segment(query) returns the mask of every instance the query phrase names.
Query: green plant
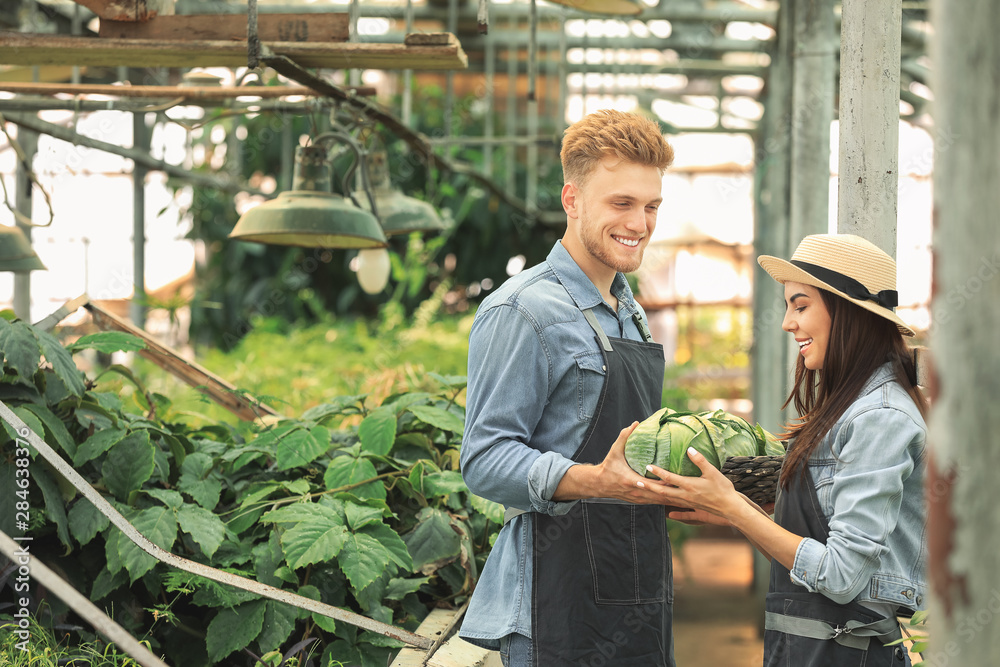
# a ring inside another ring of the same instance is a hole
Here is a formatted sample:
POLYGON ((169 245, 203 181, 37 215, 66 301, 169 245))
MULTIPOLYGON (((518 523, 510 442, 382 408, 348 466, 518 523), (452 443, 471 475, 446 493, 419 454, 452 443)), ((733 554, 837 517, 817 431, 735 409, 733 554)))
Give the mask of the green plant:
MULTIPOLYGON (((89 667, 99 665, 103 667, 139 667, 139 663, 99 637, 84 633, 83 636, 92 638, 72 645, 57 638, 54 631, 33 617, 28 618, 28 639, 24 640, 12 631, 19 626, 10 614, 2 614, 0 618, 0 667, 89 667)), ((69 636, 64 633, 63 640, 69 636)))
MULTIPOLYGON (((461 604, 469 594, 501 518, 501 507, 469 494, 458 471, 458 454, 464 422, 463 377, 427 374, 437 385, 436 390, 392 393, 374 405, 365 395, 340 396, 262 429, 244 433, 224 422, 185 425, 167 397, 147 390, 127 369, 116 369, 136 390, 124 398, 104 390, 107 378, 87 379, 55 337, 26 323, 0 318, 0 349, 4 356, 0 398, 142 532, 163 549, 407 629, 415 629, 432 605, 461 604)), ((32 549, 126 628, 176 665, 254 664, 258 657, 306 642, 323 666, 334 659, 347 665, 382 666, 401 644, 386 637, 172 569, 142 552, 37 456, 31 463, 32 549)), ((103 333, 78 342, 73 349, 134 349, 142 343, 124 334, 103 333)), ((0 476, 4 489, 13 487, 12 442, 1 443, 0 476)), ((58 620, 72 615, 61 603, 32 588, 32 606, 45 600, 58 620)), ((14 535, 12 498, 0 498, 2 530, 14 535)))

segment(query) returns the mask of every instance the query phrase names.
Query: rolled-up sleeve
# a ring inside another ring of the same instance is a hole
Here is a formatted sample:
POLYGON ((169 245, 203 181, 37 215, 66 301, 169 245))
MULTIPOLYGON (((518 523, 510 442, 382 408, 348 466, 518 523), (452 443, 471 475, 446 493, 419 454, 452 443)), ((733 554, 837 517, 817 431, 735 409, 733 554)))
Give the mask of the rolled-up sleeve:
POLYGON ((530 315, 515 304, 503 303, 478 314, 470 334, 466 423, 461 454, 461 469, 466 484, 473 493, 509 507, 552 514, 567 512, 574 502, 553 502, 551 498, 564 474, 575 463, 556 452, 542 452, 528 445, 548 401, 552 383, 552 353, 530 315))
POLYGON ((792 580, 813 592, 818 592, 839 603, 847 603, 861 593, 877 570, 889 536, 896 527, 901 503, 904 483, 915 467, 914 453, 924 438, 924 429, 903 412, 892 408, 879 408, 862 412, 845 425, 839 437, 844 444, 836 454, 837 468, 833 476, 831 493, 833 512, 829 522, 830 532, 825 544, 813 538, 803 539, 797 549, 791 574, 792 580))

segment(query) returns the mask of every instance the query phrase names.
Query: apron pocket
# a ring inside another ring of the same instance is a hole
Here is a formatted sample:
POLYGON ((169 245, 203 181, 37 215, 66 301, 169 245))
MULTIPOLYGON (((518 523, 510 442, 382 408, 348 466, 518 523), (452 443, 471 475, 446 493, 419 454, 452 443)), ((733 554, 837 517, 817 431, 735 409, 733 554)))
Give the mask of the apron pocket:
POLYGON ((665 601, 669 574, 669 552, 666 547, 666 527, 662 507, 632 505, 604 500, 585 500, 581 502, 583 512, 586 546, 593 579, 594 600, 599 604, 628 604, 661 603, 665 601), (659 578, 650 575, 659 572, 659 578))

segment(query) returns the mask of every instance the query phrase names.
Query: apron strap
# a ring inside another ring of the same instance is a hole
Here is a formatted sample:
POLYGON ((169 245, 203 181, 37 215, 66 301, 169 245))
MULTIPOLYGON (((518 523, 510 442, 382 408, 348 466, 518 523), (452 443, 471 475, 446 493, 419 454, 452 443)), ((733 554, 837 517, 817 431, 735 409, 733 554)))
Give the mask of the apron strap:
POLYGON ((515 517, 520 515, 526 513, 526 511, 511 507, 512 508, 505 508, 503 519, 503 525, 505 526, 509 521, 515 517))
POLYGON ((872 637, 878 638, 883 644, 901 637, 898 621, 894 618, 885 618, 866 624, 853 620, 849 621, 842 627, 832 625, 822 620, 792 616, 771 612, 765 612, 765 629, 803 637, 821 640, 833 639, 837 643, 847 647, 863 650, 867 650, 872 637))
POLYGON ((593 312, 593 309, 587 309, 582 311, 587 321, 594 330, 598 337, 605 352, 609 352, 613 349, 607 336, 603 329, 598 322, 593 312))

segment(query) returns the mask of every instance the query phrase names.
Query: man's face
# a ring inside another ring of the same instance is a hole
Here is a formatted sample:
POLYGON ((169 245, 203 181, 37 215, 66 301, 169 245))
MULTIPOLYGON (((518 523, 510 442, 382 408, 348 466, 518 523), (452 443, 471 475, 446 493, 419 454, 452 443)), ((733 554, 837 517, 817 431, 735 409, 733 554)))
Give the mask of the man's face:
POLYGON ((591 276, 613 272, 631 273, 640 267, 644 251, 655 228, 658 209, 661 202, 662 177, 658 168, 620 161, 612 156, 602 160, 591 173, 581 188, 571 182, 565 185, 563 191, 563 202, 568 218, 568 227, 563 243, 577 262, 591 276))

